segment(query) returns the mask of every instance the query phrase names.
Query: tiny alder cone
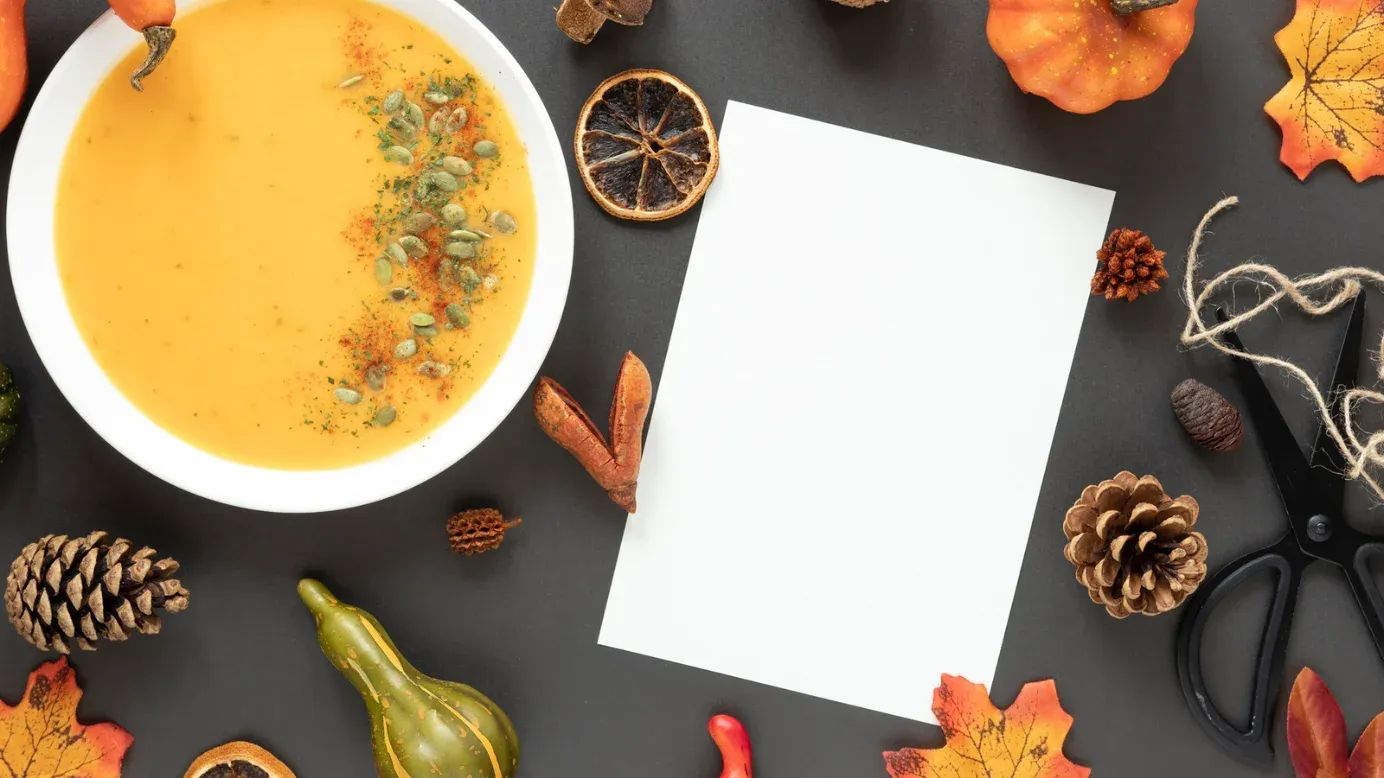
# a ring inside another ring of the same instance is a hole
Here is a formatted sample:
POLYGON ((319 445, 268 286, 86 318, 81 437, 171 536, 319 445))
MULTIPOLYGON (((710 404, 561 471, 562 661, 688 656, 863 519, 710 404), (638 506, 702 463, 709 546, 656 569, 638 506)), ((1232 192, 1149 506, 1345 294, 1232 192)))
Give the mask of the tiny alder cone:
POLYGON ((1243 424, 1241 416, 1235 407, 1214 389, 1194 379, 1185 379, 1171 391, 1171 400, 1174 412, 1182 427, 1196 443, 1214 452, 1226 452, 1238 449, 1243 441, 1243 424))
POLYGON ((134 633, 156 634, 161 630, 160 612, 177 613, 188 607, 188 592, 173 575, 180 569, 178 563, 171 558, 157 559, 154 548, 137 548, 124 538, 109 542, 107 533, 97 531, 83 537, 69 538, 65 535, 49 535, 25 547, 10 569, 5 595, 7 615, 20 635, 40 649, 68 654, 72 646, 93 651, 99 638, 121 642, 134 633))
POLYGON ((517 518, 507 522, 498 510, 490 509, 475 509, 460 513, 452 517, 447 524, 448 539, 452 549, 458 554, 469 556, 493 550, 499 547, 503 541, 506 531, 515 527, 522 523, 522 519, 517 518))
POLYGON ((246 741, 234 741, 206 751, 194 760, 185 773, 184 778, 296 778, 295 774, 280 760, 264 748, 246 741))
POLYGON ((1168 278, 1168 273, 1162 266, 1166 253, 1155 248, 1150 238, 1140 231, 1124 228, 1113 231, 1097 252, 1098 266, 1091 281, 1092 295, 1103 295, 1107 299, 1124 299, 1131 302, 1141 295, 1152 294, 1160 289, 1159 281, 1168 278))
POLYGON ((1068 541, 1063 554, 1076 569, 1076 576, 1094 603, 1103 605, 1111 616, 1122 619, 1136 612, 1152 617, 1177 607, 1196 589, 1206 575, 1207 544, 1203 535, 1192 529, 1198 519, 1199 505, 1191 496, 1168 497, 1158 479, 1148 475, 1137 477, 1125 470, 1110 479, 1086 488, 1064 518, 1063 530, 1068 541))

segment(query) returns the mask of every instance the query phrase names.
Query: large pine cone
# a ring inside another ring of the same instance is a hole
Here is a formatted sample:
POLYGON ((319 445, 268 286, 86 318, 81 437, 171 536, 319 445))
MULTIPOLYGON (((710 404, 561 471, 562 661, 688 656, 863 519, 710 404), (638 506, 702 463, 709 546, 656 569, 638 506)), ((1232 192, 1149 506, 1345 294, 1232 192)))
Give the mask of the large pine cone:
POLYGON ((153 560, 155 549, 144 547, 137 550, 124 538, 107 543, 107 533, 97 531, 83 537, 70 539, 64 535, 49 535, 25 547, 9 571, 5 596, 7 614, 20 635, 38 648, 68 654, 72 644, 85 650, 94 650, 97 638, 119 641, 127 639, 130 633, 156 634, 160 629, 159 609, 173 614, 187 608, 188 594, 177 579, 170 578, 180 567, 173 559, 153 560))
POLYGON ((1062 527, 1068 540, 1065 550, 1066 559, 1076 567, 1076 579, 1086 587, 1092 602, 1104 605, 1112 616, 1122 619, 1135 612, 1153 616, 1177 607, 1197 588, 1206 575, 1207 544, 1203 535, 1191 529, 1198 518, 1199 506, 1194 498, 1184 495, 1171 500, 1153 475, 1137 478, 1130 472, 1120 472, 1114 478, 1086 488, 1079 499, 1067 513, 1062 527))

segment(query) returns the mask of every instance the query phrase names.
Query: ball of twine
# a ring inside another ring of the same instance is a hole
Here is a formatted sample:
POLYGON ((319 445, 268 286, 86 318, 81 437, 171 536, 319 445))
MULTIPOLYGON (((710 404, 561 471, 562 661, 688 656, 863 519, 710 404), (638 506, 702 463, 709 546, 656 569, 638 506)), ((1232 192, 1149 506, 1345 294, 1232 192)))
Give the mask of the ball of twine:
MULTIPOLYGON (((1357 410, 1362 403, 1384 404, 1384 392, 1359 388, 1346 388, 1340 397, 1342 416, 1340 423, 1333 417, 1328 400, 1311 376, 1299 366, 1285 359, 1232 349, 1220 337, 1288 298, 1299 310, 1314 316, 1329 313, 1352 301, 1367 282, 1384 290, 1384 273, 1362 267, 1339 267, 1319 273, 1292 278, 1267 263, 1246 262, 1210 278, 1198 291, 1196 275, 1200 267, 1200 248, 1213 218, 1240 203, 1237 197, 1230 196, 1215 204, 1198 223, 1189 247, 1182 296, 1189 310, 1179 341, 1188 348, 1210 346, 1223 353, 1283 371, 1300 383, 1315 405, 1324 428, 1341 453, 1348 469, 1342 476, 1365 482, 1377 498, 1384 501, 1384 489, 1370 470, 1384 465, 1384 431, 1370 432, 1362 437, 1356 429, 1357 410), (1259 302, 1247 310, 1229 316, 1227 321, 1208 327, 1201 314, 1214 294, 1245 280, 1262 290, 1259 302)), ((1384 362, 1377 362, 1377 375, 1384 380, 1384 362)))

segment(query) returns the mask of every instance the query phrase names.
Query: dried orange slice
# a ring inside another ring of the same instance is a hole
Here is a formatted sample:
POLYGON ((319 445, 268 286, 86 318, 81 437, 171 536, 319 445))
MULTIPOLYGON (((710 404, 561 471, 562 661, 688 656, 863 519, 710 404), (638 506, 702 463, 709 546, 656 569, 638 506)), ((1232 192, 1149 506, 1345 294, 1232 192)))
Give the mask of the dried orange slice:
POLYGON ((208 751, 199 756, 188 769, 183 778, 295 778, 294 773, 271 753, 257 745, 244 741, 237 741, 228 743, 208 751))
POLYGON ((604 81, 586 102, 579 119, 574 142, 577 163, 587 190, 605 210, 621 218, 645 221, 667 219, 682 213, 700 201, 715 175, 720 161, 717 137, 704 102, 684 82, 661 70, 628 70, 604 81))

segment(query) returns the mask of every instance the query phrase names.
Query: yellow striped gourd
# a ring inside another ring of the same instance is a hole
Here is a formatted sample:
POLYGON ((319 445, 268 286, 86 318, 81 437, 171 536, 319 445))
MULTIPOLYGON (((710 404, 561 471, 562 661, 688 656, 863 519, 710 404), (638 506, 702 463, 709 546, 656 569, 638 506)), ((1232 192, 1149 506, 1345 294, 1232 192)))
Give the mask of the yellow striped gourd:
POLYGON ((512 778, 519 759, 518 739, 510 720, 498 706, 471 686, 435 679, 419 672, 404 659, 378 621, 367 612, 339 601, 321 582, 305 578, 298 584, 298 594, 313 614, 322 651, 360 693, 370 715, 376 769, 381 778, 512 778))

